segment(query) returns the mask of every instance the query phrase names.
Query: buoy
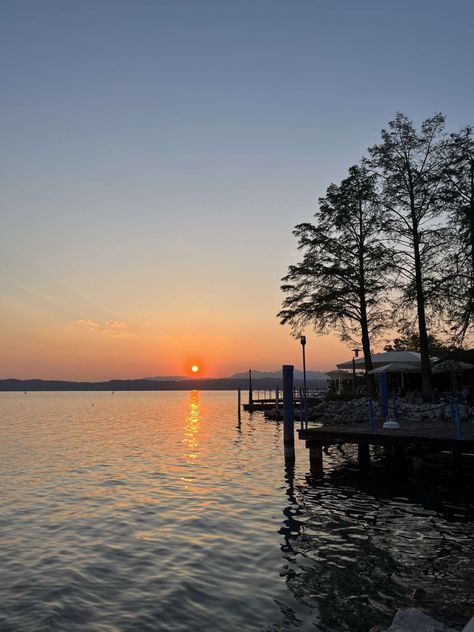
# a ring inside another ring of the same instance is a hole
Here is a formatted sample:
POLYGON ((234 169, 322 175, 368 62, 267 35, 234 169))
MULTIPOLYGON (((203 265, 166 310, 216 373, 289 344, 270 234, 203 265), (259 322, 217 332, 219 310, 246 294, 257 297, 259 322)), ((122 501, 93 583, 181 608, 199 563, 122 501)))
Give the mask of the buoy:
POLYGON ((399 423, 396 420, 394 414, 392 410, 389 410, 386 419, 385 423, 383 425, 383 429, 399 429, 400 427, 399 423))

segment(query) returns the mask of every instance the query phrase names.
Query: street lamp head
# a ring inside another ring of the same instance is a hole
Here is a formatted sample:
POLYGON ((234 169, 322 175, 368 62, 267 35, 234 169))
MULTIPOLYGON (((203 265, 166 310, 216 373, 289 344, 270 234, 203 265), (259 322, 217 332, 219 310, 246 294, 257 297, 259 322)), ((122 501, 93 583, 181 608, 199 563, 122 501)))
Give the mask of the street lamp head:
POLYGON ((301 337, 300 335, 300 342, 303 347, 306 343, 306 336, 302 335, 301 337))
POLYGON ((354 348, 353 350, 355 358, 356 357, 357 358, 359 353, 359 349, 358 348, 354 348))

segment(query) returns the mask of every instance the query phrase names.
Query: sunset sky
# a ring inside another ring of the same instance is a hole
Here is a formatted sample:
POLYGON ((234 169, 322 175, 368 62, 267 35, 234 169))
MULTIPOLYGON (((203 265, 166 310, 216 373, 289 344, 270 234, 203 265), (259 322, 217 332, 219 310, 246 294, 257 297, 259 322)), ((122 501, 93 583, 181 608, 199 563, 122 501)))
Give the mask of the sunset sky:
MULTIPOLYGON (((283 363, 300 363, 300 346, 275 319, 281 302, 280 279, 297 256, 292 226, 311 220, 318 197, 378 140, 381 128, 400 110, 417 122, 439 111, 446 114, 449 131, 474 122, 474 84, 472 80, 474 5, 471 1, 412 1, 225 0, 100 0, 66 1, 6 0, 0 3, 1 116, 0 377, 71 379, 139 378, 148 375, 190 374, 192 364, 199 364, 202 375, 224 376, 247 368, 274 370, 283 363)), ((352 353, 333 336, 319 338, 307 330, 308 369, 329 370, 352 353)))

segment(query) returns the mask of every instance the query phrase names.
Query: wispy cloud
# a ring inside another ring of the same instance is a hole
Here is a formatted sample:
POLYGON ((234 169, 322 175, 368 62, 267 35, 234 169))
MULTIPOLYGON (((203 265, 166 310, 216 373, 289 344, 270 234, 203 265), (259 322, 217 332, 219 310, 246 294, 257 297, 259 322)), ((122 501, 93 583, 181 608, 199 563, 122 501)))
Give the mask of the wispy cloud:
POLYGON ((98 335, 112 337, 123 337, 129 335, 126 331, 126 323, 121 320, 108 320, 103 323, 100 323, 90 319, 79 319, 71 326, 77 329, 81 329, 98 335))
POLYGON ((105 326, 99 330, 103 335, 110 336, 119 336, 125 334, 126 322, 119 320, 109 320, 105 322, 105 326))

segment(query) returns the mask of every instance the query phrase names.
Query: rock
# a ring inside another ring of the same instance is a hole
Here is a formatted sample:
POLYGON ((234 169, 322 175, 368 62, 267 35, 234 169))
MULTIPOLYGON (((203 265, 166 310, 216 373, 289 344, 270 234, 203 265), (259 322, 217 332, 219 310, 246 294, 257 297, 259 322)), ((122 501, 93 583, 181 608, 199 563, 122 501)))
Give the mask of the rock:
POLYGON ((474 616, 473 616, 463 629, 463 631, 461 632, 474 632, 474 616))
POLYGON ((456 632, 455 629, 448 627, 432 618, 419 609, 414 608, 403 610, 399 610, 396 614, 391 625, 385 632, 456 632))
POLYGON ((385 626, 379 625, 374 625, 376 626, 371 627, 369 631, 370 632, 386 632, 386 630, 385 626))

